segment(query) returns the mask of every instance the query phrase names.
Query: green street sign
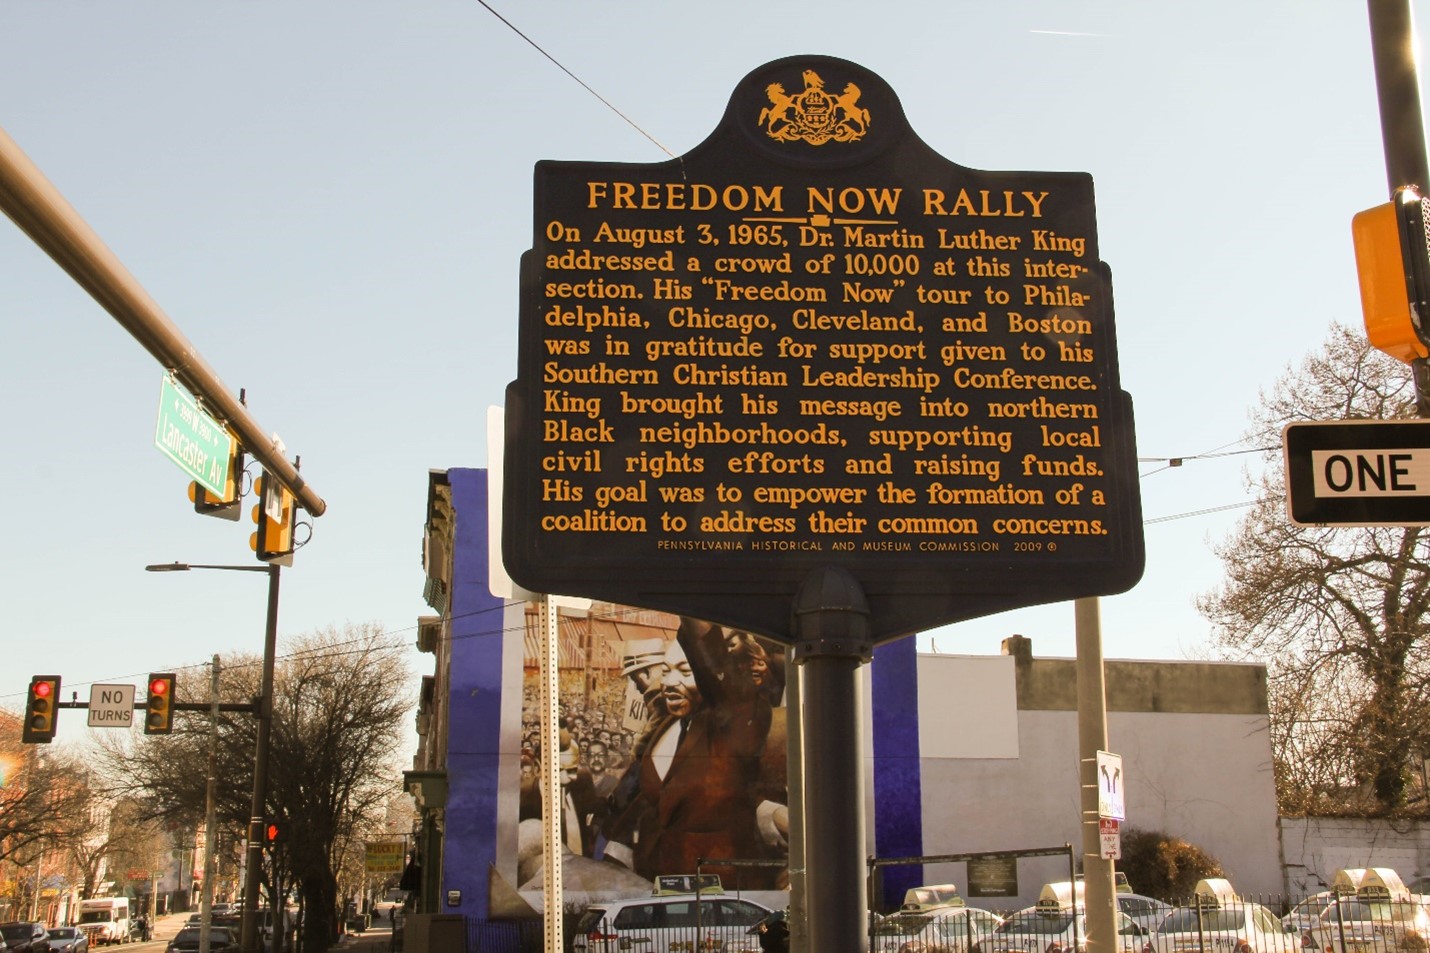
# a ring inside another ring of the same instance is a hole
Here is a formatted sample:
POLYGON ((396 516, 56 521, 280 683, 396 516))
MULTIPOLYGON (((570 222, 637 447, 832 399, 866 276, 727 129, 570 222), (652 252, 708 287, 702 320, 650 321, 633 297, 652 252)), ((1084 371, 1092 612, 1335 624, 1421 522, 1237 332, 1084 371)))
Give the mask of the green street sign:
POLYGON ((201 486, 217 496, 222 496, 228 479, 234 439, 225 427, 201 410, 193 396, 166 375, 163 380, 155 438, 155 445, 201 486))

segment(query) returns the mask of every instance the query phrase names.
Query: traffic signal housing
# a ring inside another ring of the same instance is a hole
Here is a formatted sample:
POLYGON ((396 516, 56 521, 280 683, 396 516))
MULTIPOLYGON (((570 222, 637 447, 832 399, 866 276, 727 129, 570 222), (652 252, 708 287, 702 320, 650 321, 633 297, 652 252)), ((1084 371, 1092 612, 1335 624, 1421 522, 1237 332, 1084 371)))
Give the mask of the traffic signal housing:
POLYGON ((294 494, 265 470, 255 487, 258 498, 252 509, 252 518, 258 529, 250 536, 250 545, 261 562, 286 566, 292 566, 294 548, 293 541, 297 507, 294 494))
POLYGON ((52 743, 57 727, 57 707, 61 682, 61 676, 33 676, 29 687, 22 731, 22 743, 52 743))
POLYGON ((241 492, 241 483, 244 461, 244 453, 235 437, 232 444, 234 448, 229 460, 228 475, 222 495, 216 495, 195 481, 189 482, 188 495, 197 513, 234 521, 240 520, 242 507, 241 492))
POLYGON ((144 730, 146 735, 163 734, 171 733, 173 726, 175 678, 175 673, 151 673, 148 677, 148 684, 144 730))
POLYGON ((1430 356, 1430 275, 1430 248, 1427 244, 1426 203, 1413 189, 1399 189, 1393 201, 1356 214, 1351 221, 1365 328, 1371 345, 1405 363, 1430 356))

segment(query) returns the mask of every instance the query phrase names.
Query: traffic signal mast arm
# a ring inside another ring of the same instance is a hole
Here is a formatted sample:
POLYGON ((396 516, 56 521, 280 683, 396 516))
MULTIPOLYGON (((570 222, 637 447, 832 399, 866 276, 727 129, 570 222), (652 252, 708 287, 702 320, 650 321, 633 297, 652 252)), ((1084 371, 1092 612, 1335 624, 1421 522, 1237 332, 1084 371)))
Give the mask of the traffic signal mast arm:
POLYGON ((226 423, 242 444, 271 474, 295 495, 303 509, 314 517, 323 515, 327 505, 305 481, 264 428, 259 425, 167 315, 83 219, 4 130, 0 128, 0 207, 21 229, 124 327, 151 355, 197 397, 214 416, 226 423))

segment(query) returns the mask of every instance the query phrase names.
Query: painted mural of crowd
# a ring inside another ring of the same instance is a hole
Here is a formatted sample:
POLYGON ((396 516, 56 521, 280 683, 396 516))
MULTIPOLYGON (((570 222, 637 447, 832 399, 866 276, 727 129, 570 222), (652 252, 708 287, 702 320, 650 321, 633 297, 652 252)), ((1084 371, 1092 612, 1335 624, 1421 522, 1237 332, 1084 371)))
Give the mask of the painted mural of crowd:
MULTIPOLYGON (((647 638, 620 643, 620 676, 578 678, 578 692, 563 686, 560 708, 562 836, 570 853, 632 871, 648 881, 660 874, 694 872, 698 859, 787 860, 788 817, 786 767, 785 652, 775 643, 698 620, 683 618, 674 638, 647 638)), ((537 689, 528 677, 523 712, 521 819, 543 816, 537 757, 540 749, 537 689)), ((774 890, 788 885, 787 868, 777 865, 722 868, 706 865, 729 887, 774 890)))

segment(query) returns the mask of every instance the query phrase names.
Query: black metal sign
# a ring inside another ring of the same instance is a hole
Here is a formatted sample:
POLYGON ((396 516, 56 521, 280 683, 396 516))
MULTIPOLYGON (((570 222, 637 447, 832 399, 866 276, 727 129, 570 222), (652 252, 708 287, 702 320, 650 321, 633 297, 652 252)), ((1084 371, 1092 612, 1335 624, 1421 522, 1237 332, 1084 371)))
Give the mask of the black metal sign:
POLYGON ((742 80, 713 136, 686 155, 658 165, 544 161, 536 167, 533 247, 523 258, 518 377, 508 390, 503 550, 509 574, 526 588, 668 609, 788 639, 791 595, 813 569, 835 565, 853 573, 868 596, 876 641, 1013 607, 1126 590, 1141 576, 1143 555, 1130 397, 1120 390, 1109 270, 1098 258, 1092 179, 1083 173, 979 172, 945 160, 916 137, 887 83, 855 63, 804 55, 767 64, 742 80))
POLYGON ((1300 525, 1387 526, 1430 525, 1430 420, 1345 420, 1321 422, 1295 422, 1286 427, 1283 434, 1287 484, 1287 505, 1290 521, 1300 525))

